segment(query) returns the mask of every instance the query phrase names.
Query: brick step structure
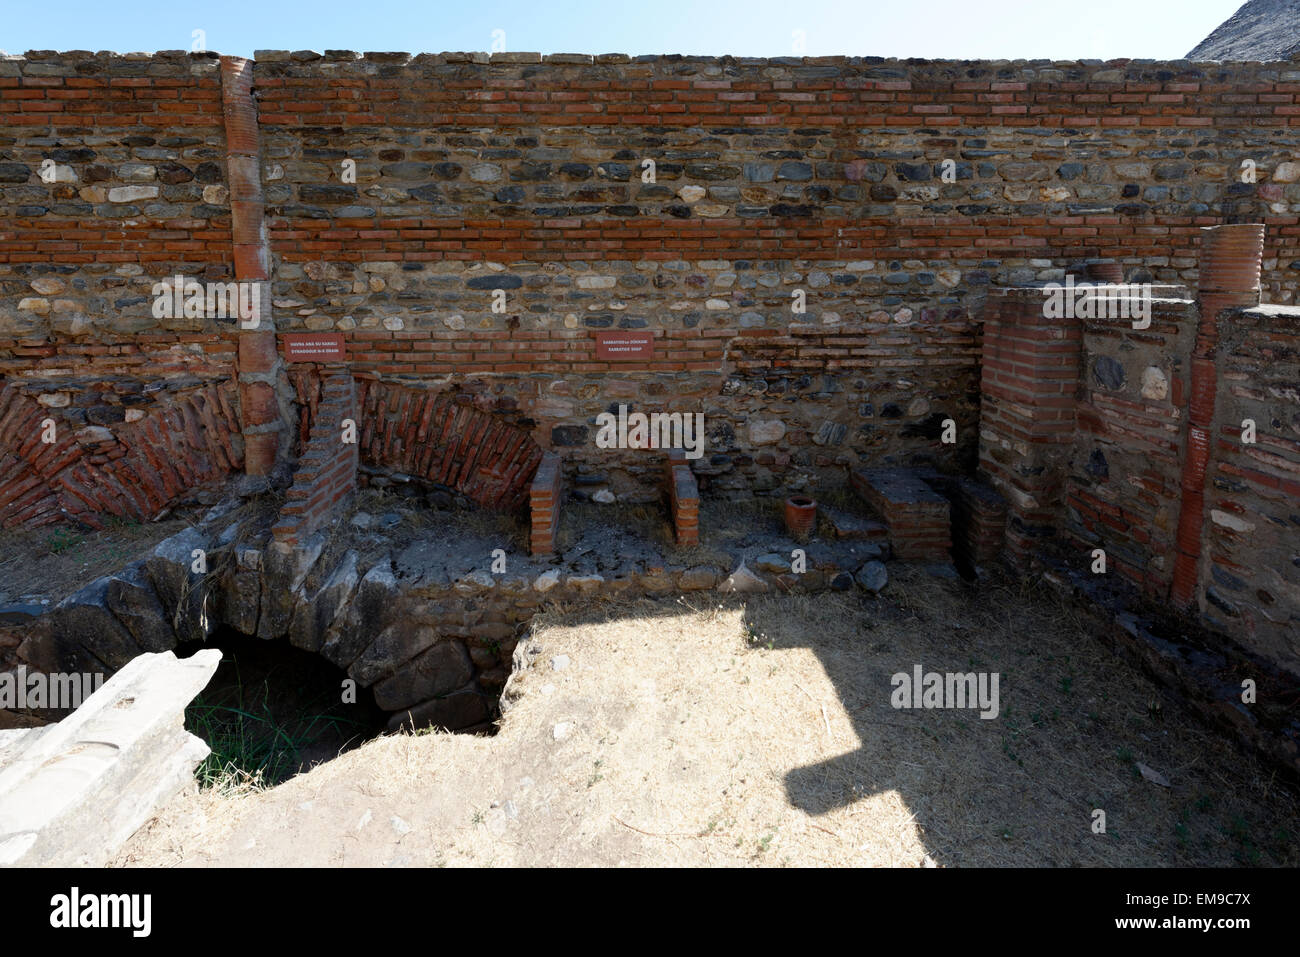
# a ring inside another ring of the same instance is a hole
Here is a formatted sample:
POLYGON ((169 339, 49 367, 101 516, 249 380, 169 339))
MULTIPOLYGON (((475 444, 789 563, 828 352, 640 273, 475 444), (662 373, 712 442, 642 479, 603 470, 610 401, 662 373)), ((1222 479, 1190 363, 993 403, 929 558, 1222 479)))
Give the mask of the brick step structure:
POLYGON ((323 378, 320 396, 307 440, 278 521, 273 530, 275 540, 290 544, 300 543, 314 532, 330 522, 338 510, 357 488, 358 446, 356 441, 343 442, 343 424, 346 419, 356 423, 356 388, 351 374, 339 372, 323 378))
POLYGON ((916 471, 902 468, 851 471, 850 476, 853 489, 874 511, 887 528, 893 554, 899 559, 923 561, 946 561, 950 559, 951 537, 951 508, 948 500, 932 489, 916 471))

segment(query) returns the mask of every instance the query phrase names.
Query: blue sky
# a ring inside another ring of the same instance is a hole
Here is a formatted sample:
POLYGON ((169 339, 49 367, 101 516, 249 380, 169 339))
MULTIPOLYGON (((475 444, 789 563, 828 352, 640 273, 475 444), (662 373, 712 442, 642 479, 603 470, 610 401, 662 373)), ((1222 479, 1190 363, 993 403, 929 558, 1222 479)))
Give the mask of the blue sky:
POLYGON ((0 49, 16 54, 30 49, 144 51, 192 48, 194 30, 203 30, 207 50, 250 57, 255 49, 335 49, 424 52, 492 50, 495 31, 503 31, 505 50, 537 52, 783 56, 793 54, 797 31, 802 31, 806 55, 859 55, 944 58, 1180 58, 1239 7, 1244 0, 965 0, 816 0, 810 4, 776 0, 549 0, 470 0, 321 0, 305 3, 229 0, 200 4, 91 0, 60 0, 56 3, 8 0, 0 24, 0 49))

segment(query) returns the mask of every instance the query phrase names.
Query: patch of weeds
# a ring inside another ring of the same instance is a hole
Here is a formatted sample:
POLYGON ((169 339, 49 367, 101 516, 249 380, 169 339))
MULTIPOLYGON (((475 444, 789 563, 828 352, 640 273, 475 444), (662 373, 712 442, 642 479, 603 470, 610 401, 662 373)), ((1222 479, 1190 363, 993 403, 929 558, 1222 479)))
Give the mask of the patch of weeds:
POLYGON ((278 785, 310 764, 320 748, 335 749, 366 735, 366 725, 341 711, 334 688, 314 686, 301 674, 292 685, 268 676, 246 681, 238 658, 226 655, 217 680, 194 699, 185 710, 185 726, 209 745, 211 752, 195 772, 202 788, 229 788, 233 781, 240 786, 260 787, 278 785))
POLYGON ((484 823, 485 817, 485 813, 481 810, 475 810, 472 816, 472 824, 478 825, 484 823))
POLYGON ((318 714, 306 716, 301 723, 287 723, 278 721, 267 706, 268 689, 264 683, 262 702, 250 702, 251 710, 233 706, 208 703, 201 694, 186 710, 187 721, 196 734, 210 744, 211 753, 196 771, 201 788, 224 787, 232 774, 242 774, 254 785, 279 783, 301 770, 299 754, 319 736, 324 726, 332 724, 362 727, 357 723, 337 716, 318 714))
POLYGON ((1235 840, 1239 846, 1235 853, 1236 858, 1241 862, 1251 866, 1257 866, 1261 860, 1261 853, 1251 836, 1248 823, 1239 815, 1234 815, 1228 828, 1223 829, 1223 833, 1235 840))
POLYGON ((60 528, 52 532, 47 539, 46 544, 51 554, 61 554, 82 544, 85 540, 84 536, 70 529, 60 528))
POLYGON ((595 759, 593 766, 593 772, 589 778, 586 786, 590 788, 600 781, 604 779, 603 774, 599 773, 603 763, 603 759, 595 759))
POLYGON ((776 835, 775 829, 757 841, 757 851, 761 854, 767 851, 776 835))

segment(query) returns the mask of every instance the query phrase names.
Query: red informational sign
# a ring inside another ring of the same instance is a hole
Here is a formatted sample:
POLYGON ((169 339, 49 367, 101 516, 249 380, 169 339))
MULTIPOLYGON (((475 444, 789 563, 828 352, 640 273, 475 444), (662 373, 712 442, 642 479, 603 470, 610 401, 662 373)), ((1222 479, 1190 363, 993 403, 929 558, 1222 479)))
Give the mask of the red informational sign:
POLYGON ((617 332, 596 332, 596 358, 609 361, 644 360, 653 358, 654 346, 654 337, 651 331, 621 331, 617 332))
POLYGON ((305 334, 287 334, 283 335, 286 359, 291 362, 321 362, 343 360, 345 356, 344 336, 340 334, 320 333, 307 333, 305 334))

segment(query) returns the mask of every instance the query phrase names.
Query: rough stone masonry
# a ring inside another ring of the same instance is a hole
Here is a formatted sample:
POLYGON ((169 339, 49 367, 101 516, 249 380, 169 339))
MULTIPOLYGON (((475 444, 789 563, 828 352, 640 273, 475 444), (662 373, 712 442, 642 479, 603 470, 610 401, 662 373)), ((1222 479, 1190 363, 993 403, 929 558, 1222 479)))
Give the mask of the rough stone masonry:
MULTIPOLYGON (((901 61, 872 58, 713 58, 259 51, 252 61, 206 54, 30 53, 0 60, 0 516, 4 527, 156 517, 175 502, 242 472, 264 479, 309 456, 319 402, 334 410, 353 380, 361 478, 396 473, 499 507, 527 502, 539 462, 555 462, 537 541, 554 537, 554 492, 597 501, 657 502, 668 470, 663 452, 597 448, 594 421, 610 408, 705 414, 706 454, 685 464, 703 499, 817 493, 864 469, 928 468, 956 480, 986 479, 1008 500, 1007 551, 1016 556, 1056 540, 1075 556, 1102 542, 1120 571, 1160 600, 1171 594, 1187 457, 1209 435, 1190 602, 1199 615, 1292 671, 1300 670, 1300 414, 1296 283, 1300 270, 1300 63, 901 61), (1116 261, 1125 280, 1168 286, 1147 333, 1078 320, 1043 322, 1024 289, 1098 257, 1116 261), (1210 317, 1219 346, 1198 354, 1196 288, 1204 227, 1263 223, 1265 250, 1245 300, 1210 317), (264 284, 266 306, 257 329, 206 317, 157 318, 152 289, 172 276, 264 284), (599 354, 603 331, 648 333, 652 347, 624 361, 599 354), (313 362, 293 359, 292 335, 337 335, 341 352, 313 362), (1193 442, 1186 427, 1196 381, 1213 408, 1193 442), (1234 437, 1249 416, 1260 437, 1247 448, 1234 437), (1218 374, 1196 379, 1193 354, 1218 374)), ((352 487, 348 475, 298 469, 295 499, 308 529, 352 487)), ((962 515, 986 495, 966 489, 962 515)))

